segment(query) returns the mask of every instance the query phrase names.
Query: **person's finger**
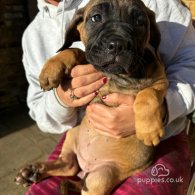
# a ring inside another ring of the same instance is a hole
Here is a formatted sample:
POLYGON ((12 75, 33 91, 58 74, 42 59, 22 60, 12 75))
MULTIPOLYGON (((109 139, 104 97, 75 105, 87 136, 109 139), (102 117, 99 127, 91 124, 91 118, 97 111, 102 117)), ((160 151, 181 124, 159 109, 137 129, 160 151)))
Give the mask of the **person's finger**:
POLYGON ((126 104, 130 105, 131 103, 133 106, 133 103, 135 99, 136 98, 132 95, 133 96, 129 95, 116 93, 112 93, 102 97, 102 100, 108 105, 113 105, 117 106, 122 104, 126 104))
POLYGON ((116 139, 126 137, 125 135, 117 134, 115 134, 111 131, 105 131, 101 130, 98 128, 94 129, 102 135, 109 136, 107 137, 112 137, 116 139))
POLYGON ((71 103, 73 107, 78 107, 83 106, 87 104, 93 100, 96 95, 96 93, 91 93, 93 94, 90 94, 84 97, 77 99, 72 100, 72 101, 71 103))
MULTIPOLYGON (((94 107, 91 106, 91 105, 87 107, 87 117, 89 121, 96 131, 97 131, 101 134, 117 138, 125 137, 130 135, 135 134, 135 131, 130 129, 129 131, 128 127, 126 130, 126 126, 123 126, 121 130, 120 126, 122 125, 119 125, 121 121, 120 120, 115 111, 116 111, 115 108, 109 108, 109 109, 110 113, 114 113, 112 117, 111 115, 111 118, 107 117, 106 118, 107 114, 99 115, 95 113, 93 109, 89 109, 94 107), (119 119, 119 121, 116 120, 119 119)), ((108 108, 107 106, 107 109, 104 109, 104 105, 97 104, 96 106, 96 110, 100 105, 100 109, 97 110, 106 110, 102 113, 107 113, 106 111, 108 108)))
POLYGON ((74 89, 74 95, 80 98, 90 94, 94 92, 97 93, 98 93, 98 90, 105 84, 102 79, 97 81, 93 83, 92 83, 89 85, 74 89))
POLYGON ((92 104, 87 107, 87 115, 89 119, 89 120, 93 121, 93 124, 95 128, 99 128, 103 130, 104 129, 109 129, 109 130, 113 129, 115 124, 114 124, 117 118, 117 114, 115 110, 115 108, 108 107, 104 105, 100 104, 92 104))
POLYGON ((106 120, 102 120, 101 118, 97 118, 91 117, 90 116, 89 121, 92 125, 96 131, 97 131, 101 134, 109 136, 116 138, 122 137, 120 136, 121 132, 117 131, 114 131, 114 129, 110 129, 107 127, 106 126, 106 120))
POLYGON ((90 64, 86 64, 84 65, 78 65, 74 67, 71 71, 71 77, 78 77, 83 75, 87 75, 92 73, 99 72, 93 67, 94 66, 90 64))
POLYGON ((125 137, 128 135, 135 134, 134 111, 133 113, 133 102, 128 104, 124 104, 124 100, 123 103, 116 107, 112 107, 101 104, 92 104, 87 106, 87 111, 86 113, 89 120, 94 128, 101 132, 106 132, 116 137, 125 137))
POLYGON ((103 78, 107 78, 102 76, 104 75, 103 74, 99 72, 98 73, 94 73, 90 74, 77 77, 73 78, 71 82, 71 85, 73 89, 76 88, 83 87, 81 86, 86 86, 90 84, 95 82, 96 81, 101 79, 102 77, 102 81, 102 82, 106 79, 103 79, 103 78))

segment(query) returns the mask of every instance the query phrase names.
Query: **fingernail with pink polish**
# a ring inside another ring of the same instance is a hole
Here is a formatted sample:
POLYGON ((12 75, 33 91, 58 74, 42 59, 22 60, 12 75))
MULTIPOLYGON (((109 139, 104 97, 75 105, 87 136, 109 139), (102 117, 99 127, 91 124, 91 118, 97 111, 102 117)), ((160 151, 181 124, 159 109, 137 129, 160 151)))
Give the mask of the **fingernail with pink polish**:
POLYGON ((104 77, 103 79, 102 77, 102 83, 105 84, 106 84, 108 79, 106 78, 108 77, 104 77))
POLYGON ((92 95, 97 96, 99 92, 99 91, 96 91, 92 93, 94 94, 92 95))
POLYGON ((102 100, 106 100, 107 98, 106 94, 105 96, 102 96, 101 98, 102 100))

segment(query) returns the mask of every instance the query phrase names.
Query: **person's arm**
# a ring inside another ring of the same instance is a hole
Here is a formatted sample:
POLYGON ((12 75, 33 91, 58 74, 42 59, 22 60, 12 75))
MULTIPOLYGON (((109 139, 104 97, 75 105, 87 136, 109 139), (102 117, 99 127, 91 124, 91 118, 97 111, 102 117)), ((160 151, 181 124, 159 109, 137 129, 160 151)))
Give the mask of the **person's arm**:
POLYGON ((191 15, 189 10, 185 7, 177 0, 166 1, 162 0, 150 0, 149 7, 156 13, 156 17, 161 34, 161 43, 159 48, 161 57, 165 66, 166 74, 169 81, 169 86, 166 97, 167 110, 166 133, 165 139, 166 138, 179 133, 185 128, 186 124, 186 116, 190 113, 195 109, 195 45, 195 31, 192 25, 191 15))
POLYGON ((23 62, 25 69, 26 75, 29 85, 27 97, 27 102, 29 109, 29 113, 31 117, 35 120, 38 126, 43 132, 56 133, 61 133, 75 125, 77 121, 77 112, 75 108, 65 107, 64 106, 60 104, 55 95, 54 90, 48 91, 49 92, 44 92, 40 87, 38 79, 38 73, 36 70, 36 65, 31 64, 28 62, 28 58, 26 54, 25 47, 25 42, 23 48, 24 52, 23 57, 23 62))
POLYGON ((182 39, 179 44, 174 57, 170 61, 167 65, 166 71, 167 77, 169 81, 169 86, 168 91, 166 96, 166 100, 168 112, 167 123, 167 136, 172 135, 178 132, 174 128, 174 131, 171 130, 172 125, 176 125, 179 124, 178 120, 182 120, 184 118, 193 111, 195 110, 195 53, 195 30, 192 25, 190 20, 189 24, 186 28, 182 39))
POLYGON ((26 74, 27 79, 29 83, 27 101, 30 111, 30 116, 34 119, 41 130, 45 132, 54 133, 61 133, 70 128, 76 125, 78 116, 77 115, 77 109, 74 108, 78 107, 83 106, 87 104, 97 95, 97 91, 101 86, 105 84, 105 78, 102 73, 97 72, 92 65, 78 65, 73 68, 71 72, 72 80, 65 80, 63 85, 61 85, 56 89, 44 92, 41 88, 38 80, 40 70, 42 67, 37 66, 35 62, 37 58, 32 58, 27 54, 29 53, 28 48, 26 44, 30 44, 27 40, 26 42, 24 37, 23 42, 23 49, 24 53, 23 58, 23 63, 25 68, 26 74), (71 99, 71 90, 74 94, 79 99, 71 99), (31 64, 28 59, 32 62, 31 64))

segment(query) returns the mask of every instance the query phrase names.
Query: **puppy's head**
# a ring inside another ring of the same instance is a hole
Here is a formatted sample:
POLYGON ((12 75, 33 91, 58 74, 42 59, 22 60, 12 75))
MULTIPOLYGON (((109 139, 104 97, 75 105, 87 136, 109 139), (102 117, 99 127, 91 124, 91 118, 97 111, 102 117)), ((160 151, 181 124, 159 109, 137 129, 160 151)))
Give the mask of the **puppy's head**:
POLYGON ((126 74, 134 78, 143 77, 145 67, 151 59, 154 53, 149 51, 151 47, 156 51, 158 48, 160 41, 160 34, 155 21, 155 14, 145 6, 141 0, 91 0, 85 7, 77 11, 68 30, 67 30, 65 43, 62 49, 68 48, 75 41, 81 40, 84 44, 86 48, 86 58, 89 63, 93 64, 96 69, 105 72, 113 74, 126 74))

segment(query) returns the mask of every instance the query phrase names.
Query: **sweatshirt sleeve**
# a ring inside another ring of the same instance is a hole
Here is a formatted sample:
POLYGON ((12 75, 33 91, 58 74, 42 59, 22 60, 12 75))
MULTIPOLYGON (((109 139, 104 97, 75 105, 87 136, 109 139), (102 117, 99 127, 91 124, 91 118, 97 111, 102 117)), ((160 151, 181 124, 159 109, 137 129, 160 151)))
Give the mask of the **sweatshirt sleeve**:
MULTIPOLYGON (((29 34, 29 29, 27 29, 23 36, 22 42, 23 50, 23 64, 25 69, 26 77, 28 81, 29 85, 27 96, 27 104, 29 108, 29 113, 32 119, 34 119, 41 131, 51 133, 63 133, 68 129, 74 127, 77 122, 77 110, 73 108, 62 106, 58 101, 53 90, 48 91, 44 92, 40 87, 38 78, 42 65, 39 66, 38 63, 41 64, 39 59, 43 56, 38 56, 39 54, 44 56, 44 53, 36 50, 36 40, 28 40, 33 38, 29 34)), ((38 42, 42 45, 38 39, 37 44, 38 42)), ((38 36, 33 36, 36 37, 38 36)))
MULTIPOLYGON (((27 104, 30 110, 29 113, 31 117, 35 120, 38 126, 43 132, 54 133, 62 133, 76 124, 77 120, 77 114, 75 109, 67 107, 62 106, 58 101, 55 95, 54 90, 43 92, 40 87, 37 79, 35 75, 27 68, 26 69, 26 73, 29 84, 27 99, 27 104)), ((30 67, 28 65, 27 59, 25 58, 25 54, 24 52, 23 62, 26 67, 30 67)))
POLYGON ((180 117, 184 117, 192 112, 195 108, 195 52, 195 30, 192 25, 189 19, 189 25, 185 29, 185 31, 176 51, 174 57, 170 61, 166 69, 167 77, 169 81, 169 88, 167 93, 166 98, 168 109, 168 124, 169 124, 180 117))
POLYGON ((167 106, 168 112, 166 128, 166 134, 165 138, 173 136, 179 133, 185 129, 187 120, 187 115, 192 112, 195 108, 195 31, 192 25, 191 15, 189 10, 185 7, 177 0, 168 1, 160 0, 150 0, 149 7, 156 13, 156 17, 158 25, 160 29, 161 34, 160 55, 165 65, 165 69, 167 77, 169 82, 169 86, 166 97, 167 106))

